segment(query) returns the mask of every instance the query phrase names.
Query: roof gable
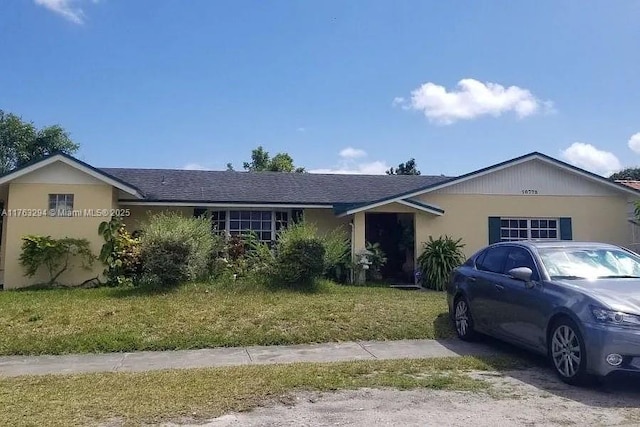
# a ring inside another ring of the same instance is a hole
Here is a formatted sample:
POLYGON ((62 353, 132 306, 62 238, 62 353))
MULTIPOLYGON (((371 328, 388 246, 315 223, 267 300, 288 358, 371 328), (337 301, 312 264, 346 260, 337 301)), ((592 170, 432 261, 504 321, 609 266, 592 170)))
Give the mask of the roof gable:
POLYGON ((79 173, 87 175, 87 180, 95 182, 101 182, 112 186, 139 199, 143 197, 140 191, 135 187, 129 184, 71 156, 61 153, 56 153, 34 162, 27 164, 0 177, 0 185, 14 181, 19 180, 23 182, 39 182, 44 176, 55 179, 55 183, 77 184, 80 179, 79 173), (64 179, 64 173, 73 170, 66 181, 64 179))
MULTIPOLYGON (((610 190, 608 194, 613 190, 635 196, 640 198, 640 191, 616 182, 611 181, 603 177, 538 152, 534 152, 484 168, 453 178, 448 179, 441 182, 429 185, 415 191, 411 191, 390 197, 377 200, 370 203, 361 205, 345 211, 341 214, 346 215, 370 209, 390 203, 396 202, 428 193, 438 191, 445 192, 446 189, 455 186, 459 186, 463 183, 474 180, 478 180, 490 174, 525 163, 537 160, 552 168, 557 172, 559 170, 586 181, 590 184, 596 184, 601 187, 605 187, 610 190)), ((527 187, 520 189, 520 194, 528 194, 521 191, 523 190, 535 190, 527 187)))
POLYGON ((493 195, 534 195, 557 196, 608 196, 614 193, 620 193, 620 188, 603 185, 599 181, 588 179, 576 173, 557 166, 534 157, 524 162, 508 166, 468 180, 452 184, 430 192, 440 194, 470 194, 493 195))

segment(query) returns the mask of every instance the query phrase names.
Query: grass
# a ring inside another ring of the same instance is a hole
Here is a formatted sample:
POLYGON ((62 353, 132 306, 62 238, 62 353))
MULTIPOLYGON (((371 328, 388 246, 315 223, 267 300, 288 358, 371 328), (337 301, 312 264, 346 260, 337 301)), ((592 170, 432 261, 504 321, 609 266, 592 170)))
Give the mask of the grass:
POLYGON ((245 411, 271 400, 291 401, 291 393, 298 391, 325 391, 345 389, 394 387, 400 389, 423 388, 443 390, 481 391, 489 387, 488 383, 466 376, 464 371, 505 369, 518 366, 514 359, 461 357, 437 359, 350 362, 346 363, 276 365, 210 369, 159 371, 143 373, 107 373, 70 376, 21 377, 0 380, 0 419, 4 425, 19 426, 41 425, 54 426, 91 425, 115 421, 119 424, 136 425, 154 422, 204 420, 233 411, 245 411))
POLYGON ((266 345, 363 340, 386 340, 447 337, 453 334, 445 313, 447 309, 444 293, 407 291, 376 287, 341 286, 326 282, 314 293, 244 289, 196 284, 187 285, 172 292, 156 293, 146 290, 113 288, 0 292, 0 355, 25 355, 205 348, 224 346, 266 345))

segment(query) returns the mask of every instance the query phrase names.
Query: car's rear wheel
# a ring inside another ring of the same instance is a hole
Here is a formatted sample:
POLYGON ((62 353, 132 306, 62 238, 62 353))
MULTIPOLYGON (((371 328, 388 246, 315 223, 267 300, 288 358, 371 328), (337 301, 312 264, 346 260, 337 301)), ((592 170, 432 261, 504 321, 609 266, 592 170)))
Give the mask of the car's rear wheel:
POLYGON ((465 341, 471 341, 476 337, 476 333, 474 329, 474 324, 468 301, 464 296, 461 296, 456 299, 454 306, 454 322, 456 331, 459 338, 465 341))
POLYGON ((562 381, 572 385, 580 385, 586 383, 588 379, 586 370, 587 362, 586 349, 582 335, 576 323, 569 318, 561 318, 553 324, 549 337, 549 356, 556 372, 562 381))

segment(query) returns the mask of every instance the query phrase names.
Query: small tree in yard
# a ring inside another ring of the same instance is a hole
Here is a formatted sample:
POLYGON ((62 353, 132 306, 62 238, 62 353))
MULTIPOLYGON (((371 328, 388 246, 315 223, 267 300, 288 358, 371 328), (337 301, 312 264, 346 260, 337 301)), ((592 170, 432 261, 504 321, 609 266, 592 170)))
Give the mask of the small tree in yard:
POLYGON ((27 276, 32 277, 38 272, 41 267, 45 267, 49 275, 47 286, 54 286, 61 275, 70 268, 70 263, 73 258, 78 259, 81 263, 82 268, 89 269, 93 263, 95 258, 90 249, 89 241, 85 239, 64 238, 60 239, 54 239, 49 236, 45 236, 29 235, 22 238, 23 242, 22 247, 22 252, 19 259, 21 264, 24 268, 27 276))
POLYGON ((454 268, 462 264, 465 260, 465 256, 462 250, 465 244, 461 244, 461 239, 454 240, 454 239, 446 235, 435 240, 430 236, 429 241, 424 244, 424 251, 418 258, 418 264, 422 274, 421 279, 423 286, 435 290, 444 290, 450 275, 454 268))

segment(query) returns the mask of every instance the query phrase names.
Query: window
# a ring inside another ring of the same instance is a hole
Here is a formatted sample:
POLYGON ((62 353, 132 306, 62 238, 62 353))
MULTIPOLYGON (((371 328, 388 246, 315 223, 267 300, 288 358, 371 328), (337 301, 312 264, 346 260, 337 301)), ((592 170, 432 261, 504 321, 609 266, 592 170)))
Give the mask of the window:
POLYGON ((74 194, 49 194, 49 213, 51 216, 68 217, 73 216, 74 198, 74 194))
POLYGON ((559 223, 558 219, 527 218, 501 218, 500 225, 500 235, 501 241, 536 240, 557 240, 559 237, 559 223))
POLYGON ((506 259, 509 248, 505 246, 497 246, 499 247, 490 248, 486 250, 484 254, 481 255, 476 263, 477 269, 490 272, 502 274, 503 273, 506 259))
POLYGON ((210 215, 212 230, 216 233, 224 233, 226 230, 226 221, 227 211, 212 211, 210 215))
POLYGON ((506 274, 512 269, 522 267, 527 267, 531 269, 533 273, 531 277, 533 281, 534 280, 539 280, 538 271, 534 261, 530 253, 526 249, 518 247, 510 247, 508 253, 504 269, 504 273, 506 274))
POLYGON ((278 211, 276 212, 275 213, 275 231, 277 232, 287 227, 288 223, 288 212, 278 211))
POLYGON ((210 211, 195 209, 194 215, 204 215, 211 220, 211 225, 213 233, 227 233, 231 235, 238 235, 250 231, 255 232, 260 240, 266 242, 271 242, 277 238, 277 232, 287 227, 292 217, 291 211, 269 211, 233 210, 222 210, 210 211))
POLYGON ((255 232, 261 241, 269 241, 273 240, 273 211, 229 211, 229 228, 228 230, 231 235, 238 235, 249 230, 255 232))

